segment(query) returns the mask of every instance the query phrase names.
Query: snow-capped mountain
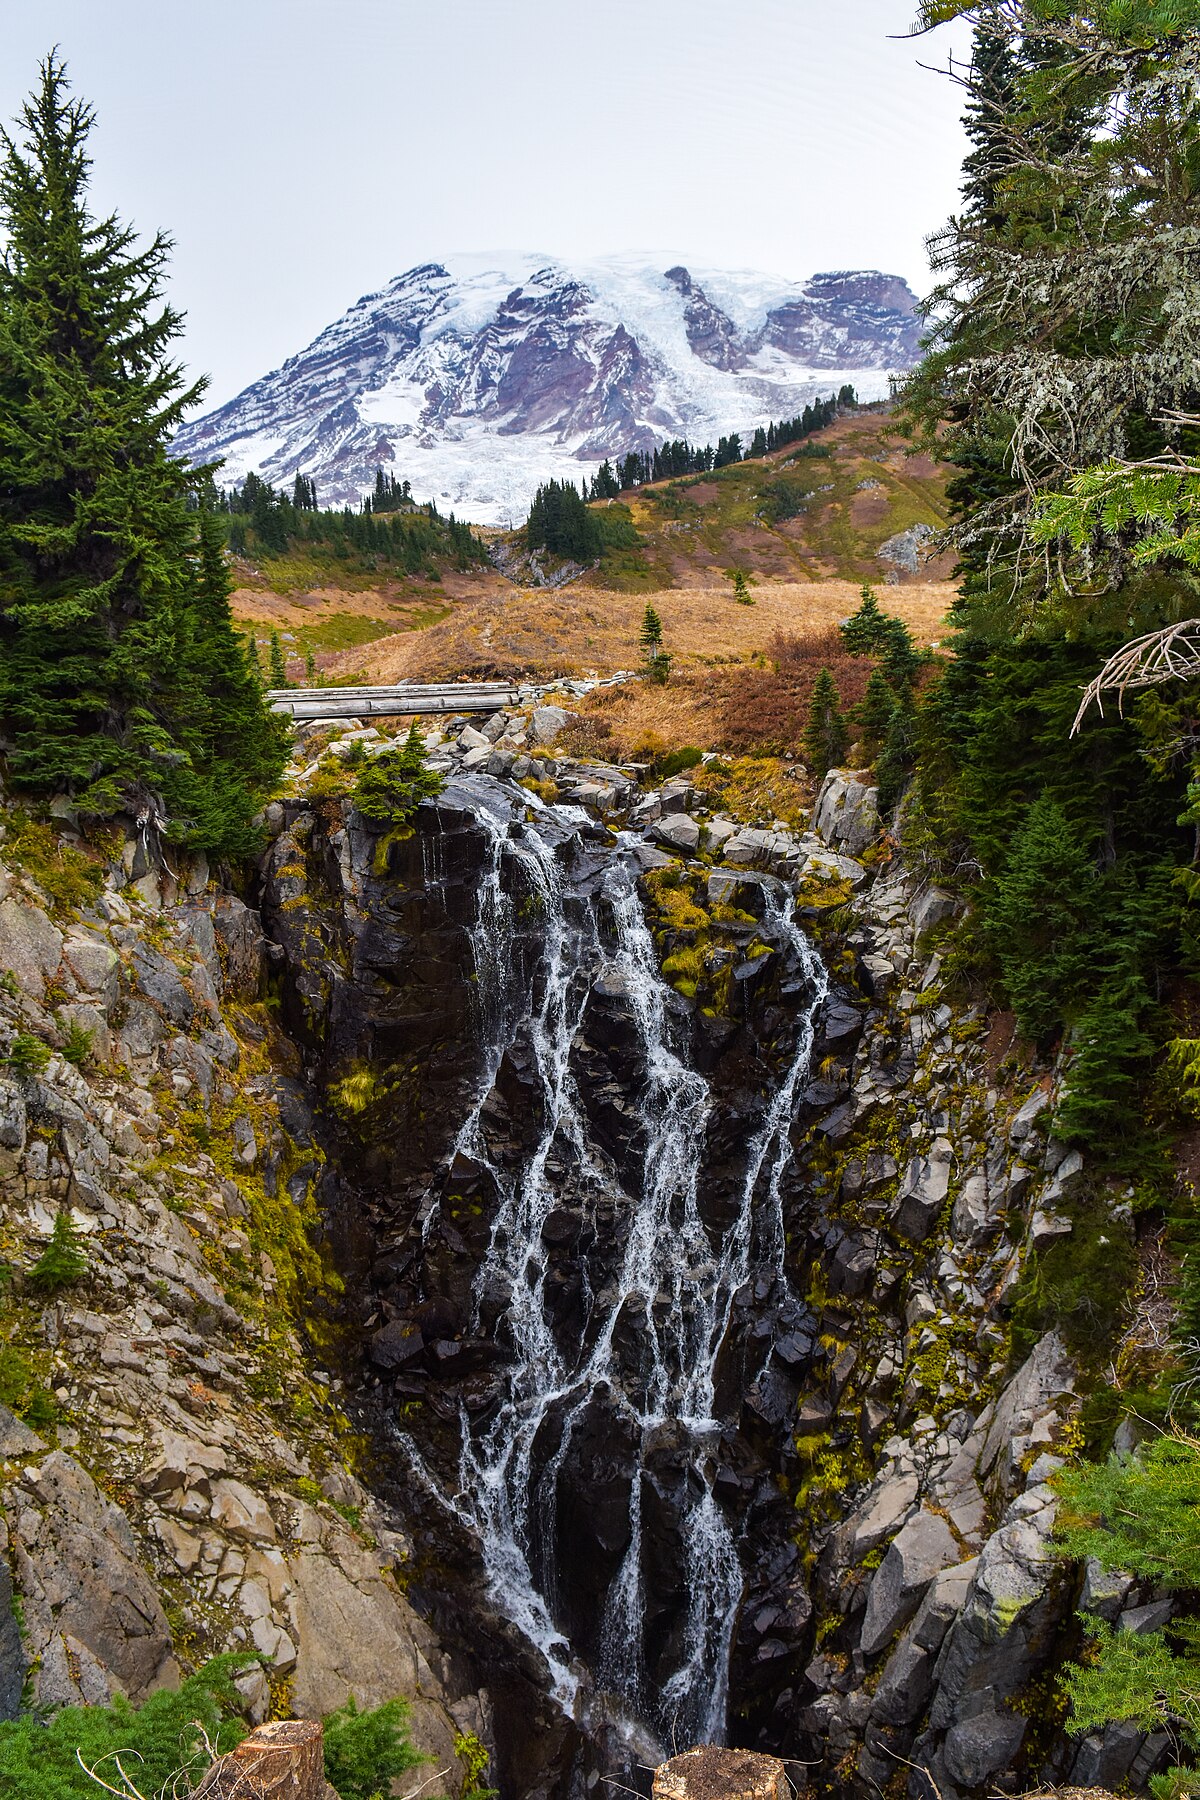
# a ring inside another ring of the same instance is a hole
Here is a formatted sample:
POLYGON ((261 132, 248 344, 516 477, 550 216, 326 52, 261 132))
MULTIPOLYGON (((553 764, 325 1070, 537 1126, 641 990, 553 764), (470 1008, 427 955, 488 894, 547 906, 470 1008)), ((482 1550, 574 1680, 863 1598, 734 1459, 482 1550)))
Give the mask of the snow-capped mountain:
POLYGON ((902 279, 871 271, 826 273, 798 283, 749 271, 659 269, 646 257, 623 256, 572 265, 535 255, 453 257, 412 269, 358 302, 300 353, 223 406, 185 427, 176 447, 195 461, 224 457, 226 481, 255 470, 277 486, 302 473, 314 479, 322 505, 353 503, 372 487, 377 466, 411 482, 414 494, 479 523, 519 522, 538 483, 552 476, 577 481, 603 459, 679 436, 701 443, 796 413, 811 400, 851 381, 864 399, 886 395, 887 375, 911 366, 917 357, 916 298, 902 279))

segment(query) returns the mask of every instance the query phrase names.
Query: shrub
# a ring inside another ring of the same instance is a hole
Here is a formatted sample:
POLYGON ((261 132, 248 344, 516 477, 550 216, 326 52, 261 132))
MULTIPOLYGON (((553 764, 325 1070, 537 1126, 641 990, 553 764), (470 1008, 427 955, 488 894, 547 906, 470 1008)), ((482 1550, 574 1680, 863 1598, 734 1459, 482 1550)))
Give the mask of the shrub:
POLYGON ((91 1058, 94 1034, 92 1030, 80 1026, 77 1021, 71 1021, 66 1028, 64 1043, 60 1052, 64 1059, 76 1067, 81 1067, 91 1058))
MULTIPOLYGON (((1200 1442, 1180 1435, 1163 1435, 1132 1456, 1112 1455, 1105 1463, 1062 1470, 1052 1479, 1061 1499, 1058 1533, 1066 1554, 1076 1558, 1095 1557, 1106 1570, 1126 1570, 1173 1591, 1192 1591, 1200 1563, 1200 1442)), ((1072 1729, 1080 1732, 1126 1720, 1147 1731, 1175 1726, 1192 1747, 1200 1747, 1200 1622, 1176 1619, 1163 1631, 1142 1634, 1095 1626, 1089 1662, 1067 1667, 1063 1683, 1072 1703, 1072 1729)), ((1186 1793, 1196 1774, 1175 1769, 1155 1791, 1157 1797, 1186 1793)))
POLYGON ((60 1210, 56 1216, 50 1241, 29 1272, 29 1278, 32 1284, 45 1293, 51 1294, 78 1281, 87 1272, 88 1260, 83 1241, 68 1212, 60 1210))
POLYGON ((354 792, 354 804, 359 814, 373 822, 395 828, 407 828, 421 802, 440 793, 444 785, 442 775, 426 767, 424 742, 414 719, 402 746, 381 753, 360 773, 354 792))
POLYGON ((15 1073, 23 1075, 38 1075, 45 1069, 53 1053, 45 1042, 31 1033, 21 1031, 16 1034, 3 1061, 15 1073))
POLYGON ((360 1713, 352 1695, 347 1704, 325 1720, 325 1775, 342 1800, 383 1800, 390 1791, 391 1780, 429 1760, 412 1747, 408 1737, 409 1707, 403 1700, 394 1699, 373 1710, 360 1713))
POLYGON ((703 759, 703 751, 694 746, 685 746, 668 754, 657 760, 656 771, 658 778, 664 780, 699 765, 703 759))
POLYGON ((48 1720, 28 1714, 13 1722, 0 1722, 0 1793, 28 1800, 95 1800, 102 1789, 86 1771, 92 1767, 115 1787, 119 1774, 113 1759, 117 1756, 142 1795, 170 1794, 177 1780, 180 1794, 190 1789, 189 1775, 199 1775, 209 1762, 209 1746, 219 1754, 236 1746, 247 1730, 237 1712, 242 1700, 233 1683, 233 1675, 252 1661, 242 1654, 215 1659, 185 1681, 177 1692, 158 1691, 136 1710, 121 1696, 109 1706, 68 1707, 48 1720))

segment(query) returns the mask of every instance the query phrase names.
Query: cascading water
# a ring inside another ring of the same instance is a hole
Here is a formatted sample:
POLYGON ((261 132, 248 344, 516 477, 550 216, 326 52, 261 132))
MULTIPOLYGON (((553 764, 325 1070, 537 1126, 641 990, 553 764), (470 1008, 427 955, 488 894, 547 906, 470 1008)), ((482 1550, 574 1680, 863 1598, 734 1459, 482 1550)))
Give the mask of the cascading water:
MULTIPOLYGON (((484 1172, 496 1195, 488 1246, 474 1282, 475 1329, 500 1337, 509 1358, 498 1403, 480 1417, 462 1407, 458 1491, 449 1504, 477 1533, 493 1598, 545 1657, 552 1691, 569 1712, 585 1712, 593 1686, 614 1695, 628 1718, 669 1741, 720 1741, 724 1734, 729 1650, 742 1582, 736 1535, 713 1489, 721 1421, 716 1416, 717 1369, 739 1289, 758 1270, 783 1278, 784 1247, 781 1184, 791 1153, 790 1131, 827 989, 825 970, 793 917, 791 897, 766 885, 763 932, 785 950, 796 972, 798 1034, 788 1068, 767 1099, 747 1148, 735 1215, 722 1232, 705 1222, 699 1197, 712 1097, 708 1080, 689 1066, 677 1047, 676 996, 663 980, 637 891, 638 866, 629 843, 619 842, 602 880, 586 895, 570 891, 552 839, 535 821, 514 834, 481 808, 489 849, 472 937, 479 1023, 488 1047, 479 1093, 454 1147, 484 1172), (632 1446, 626 1546, 609 1581, 588 1678, 558 1620, 560 1482, 597 1412, 632 1446), (639 1173, 624 1180, 595 1138, 571 1063, 590 999, 598 990, 619 998, 631 1023, 638 1067, 639 1173), (644 1487, 652 1461, 665 1443, 679 1463, 678 1534, 687 1590, 652 1677, 646 1649, 644 1487), (581 1329, 565 1329, 550 1300, 546 1230, 565 1196, 618 1248, 601 1288, 584 1292, 581 1329), (529 1048, 540 1111, 536 1141, 515 1170, 489 1155, 483 1114, 504 1058, 519 1035, 529 1048), (514 944, 514 875, 541 913, 540 958, 532 991, 514 944)), ((438 1213, 435 1198, 423 1218, 426 1237, 438 1213)))

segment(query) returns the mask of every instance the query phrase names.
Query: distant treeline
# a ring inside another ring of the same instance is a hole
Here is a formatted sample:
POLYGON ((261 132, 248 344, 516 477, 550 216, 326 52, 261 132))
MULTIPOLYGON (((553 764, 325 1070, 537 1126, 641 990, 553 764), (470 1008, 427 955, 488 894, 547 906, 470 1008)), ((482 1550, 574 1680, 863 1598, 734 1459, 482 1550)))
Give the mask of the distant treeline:
POLYGON ((410 485, 377 469, 374 492, 363 499, 359 508, 320 509, 314 481, 297 474, 290 492, 274 488, 251 471, 241 485, 218 491, 216 505, 225 520, 228 548, 235 553, 278 557, 294 551, 321 551, 338 560, 370 560, 374 566, 390 565, 403 574, 435 573, 447 560, 460 569, 488 560, 485 547, 466 523, 440 515, 433 501, 419 506, 412 501, 410 485))
POLYGON ((756 430, 747 449, 743 449, 740 433, 720 437, 717 446, 695 447, 685 440, 669 440, 651 452, 633 451, 614 464, 606 459, 590 484, 584 479, 584 500, 591 501, 615 498, 619 493, 650 482, 710 472, 736 462, 758 458, 802 440, 832 423, 841 410, 858 406, 855 388, 847 383, 837 394, 805 406, 794 418, 771 423, 756 430))

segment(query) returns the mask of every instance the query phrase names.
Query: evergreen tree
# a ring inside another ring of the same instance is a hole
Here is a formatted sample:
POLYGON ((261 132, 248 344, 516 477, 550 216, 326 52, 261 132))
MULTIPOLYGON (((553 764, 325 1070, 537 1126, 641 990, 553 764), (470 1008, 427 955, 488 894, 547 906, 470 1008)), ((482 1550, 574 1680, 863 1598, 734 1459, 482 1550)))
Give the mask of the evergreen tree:
POLYGON ((402 745, 383 752, 366 765, 356 784, 354 803, 360 815, 376 823, 394 829, 408 827, 422 799, 436 797, 444 785, 442 775, 426 766, 424 741, 414 718, 402 745))
POLYGON ((802 738, 809 768, 816 774, 823 775, 843 760, 847 746, 847 733, 844 719, 840 709, 840 696, 834 679, 828 668, 822 667, 813 688, 808 722, 802 738))
POLYGON ((661 619, 652 605, 647 602, 639 639, 647 672, 651 680, 661 685, 665 684, 669 676, 671 658, 663 646, 663 627, 661 619))
POLYGON ((287 663, 278 632, 272 629, 269 644, 269 676, 271 688, 277 690, 283 689, 289 686, 287 674, 287 663))
POLYGON ((897 696, 881 669, 874 669, 869 678, 864 698, 853 711, 854 722, 860 727, 863 750, 869 759, 874 758, 884 743, 892 716, 897 704, 897 696))
POLYGON ((74 1224, 70 1212, 61 1210, 56 1214, 50 1241, 30 1271, 29 1278, 32 1284, 44 1293, 51 1294, 80 1280, 87 1271, 88 1261, 83 1238, 74 1224))
POLYGON ((861 587, 861 603, 856 612, 840 624, 838 628, 845 648, 852 656, 874 655, 883 647, 887 639, 888 623, 887 617, 880 608, 874 591, 867 583, 861 587))
POLYGON ((8 741, 8 775, 18 792, 66 792, 82 814, 105 817, 127 810, 201 848, 224 851, 249 818, 220 792, 233 769, 252 812, 284 760, 255 684, 242 683, 238 727, 218 756, 212 731, 213 674, 236 648, 196 506, 197 475, 169 456, 169 441, 203 386, 186 389, 169 352, 180 328, 179 315, 159 302, 170 241, 159 235, 143 250, 114 215, 97 221, 87 207, 89 108, 70 97, 63 63, 53 55, 42 66, 40 87, 21 112, 22 140, 0 133, 0 225, 6 238, 0 269, 0 730, 8 741))
POLYGON ((897 698, 888 718, 882 746, 875 769, 878 792, 878 806, 881 814, 891 813, 899 803, 914 767, 917 737, 917 716, 908 693, 901 693, 897 698))
POLYGON ((743 605, 755 605, 754 598, 750 591, 745 572, 740 568, 733 571, 732 575, 733 589, 733 597, 736 603, 743 605))
POLYGON ((1034 1039, 1043 1039, 1058 1028, 1086 994, 1105 946, 1100 939, 1101 891, 1093 851, 1059 804, 1044 795, 1033 803, 1014 843, 1004 874, 996 882, 986 918, 1006 991, 1023 1033, 1034 1039))

